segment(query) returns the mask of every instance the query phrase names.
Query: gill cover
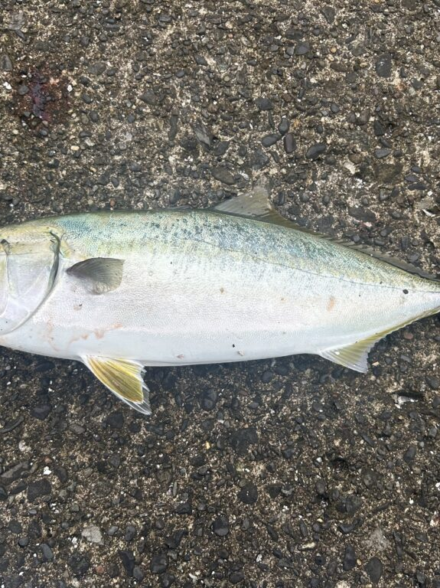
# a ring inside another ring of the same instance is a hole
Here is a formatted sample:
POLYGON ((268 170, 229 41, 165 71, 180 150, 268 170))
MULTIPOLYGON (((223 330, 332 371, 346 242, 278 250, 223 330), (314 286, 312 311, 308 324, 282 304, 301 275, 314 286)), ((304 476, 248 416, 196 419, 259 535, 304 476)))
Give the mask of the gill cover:
POLYGON ((31 227, 25 224, 14 227, 10 227, 0 240, 0 335, 8 334, 22 325, 29 317, 33 315, 46 298, 52 288, 58 267, 59 253, 59 239, 47 229, 31 227))

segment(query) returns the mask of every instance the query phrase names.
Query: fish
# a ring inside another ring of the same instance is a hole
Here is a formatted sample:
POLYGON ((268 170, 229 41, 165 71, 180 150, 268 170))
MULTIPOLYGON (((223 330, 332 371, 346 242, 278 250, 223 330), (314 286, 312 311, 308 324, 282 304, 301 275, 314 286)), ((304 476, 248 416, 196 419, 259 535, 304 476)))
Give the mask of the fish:
POLYGON ((145 366, 177 366, 249 361, 299 354, 313 354, 364 374, 368 369, 368 353, 381 338, 419 319, 440 311, 440 282, 393 260, 302 230, 279 214, 263 189, 253 193, 233 197, 210 209, 181 209, 84 213, 35 220, 0 228, 0 345, 15 350, 83 362, 102 384, 128 405, 146 415, 151 414, 149 390, 144 380, 145 366))

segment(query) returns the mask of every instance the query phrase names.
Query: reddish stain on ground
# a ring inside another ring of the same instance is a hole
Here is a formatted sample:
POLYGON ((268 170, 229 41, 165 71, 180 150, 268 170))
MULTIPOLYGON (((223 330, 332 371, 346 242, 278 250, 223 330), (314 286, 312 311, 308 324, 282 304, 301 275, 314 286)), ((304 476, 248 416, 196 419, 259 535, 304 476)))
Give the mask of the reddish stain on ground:
POLYGON ((67 114, 70 107, 70 102, 68 88, 69 83, 67 78, 54 68, 48 67, 22 72, 16 82, 14 100, 14 107, 16 114, 32 128, 37 128, 42 122, 49 126, 63 122, 67 118, 67 114))

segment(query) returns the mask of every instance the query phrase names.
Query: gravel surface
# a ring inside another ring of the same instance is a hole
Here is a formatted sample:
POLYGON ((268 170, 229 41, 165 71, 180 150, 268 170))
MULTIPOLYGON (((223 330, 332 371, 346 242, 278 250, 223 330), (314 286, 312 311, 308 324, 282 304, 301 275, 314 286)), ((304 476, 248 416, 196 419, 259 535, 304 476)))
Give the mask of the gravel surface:
MULTIPOLYGON (((1 350, 0 371, 3 407, 0 418, 0 585, 9 588, 248 586, 261 588, 440 587, 440 422, 439 318, 422 321, 386 338, 371 352, 371 372, 361 376, 315 357, 299 356, 272 361, 178 369, 147 369, 154 414, 147 420, 108 394, 82 365, 1 350)), ((27 1, 0 0, 0 211, 2 224, 48 215, 106 209, 145 209, 172 206, 205 207, 268 180, 273 200, 283 215, 316 231, 370 245, 434 272, 439 271, 440 151, 440 0, 335 1, 262 0, 183 2, 179 0, 27 1)))

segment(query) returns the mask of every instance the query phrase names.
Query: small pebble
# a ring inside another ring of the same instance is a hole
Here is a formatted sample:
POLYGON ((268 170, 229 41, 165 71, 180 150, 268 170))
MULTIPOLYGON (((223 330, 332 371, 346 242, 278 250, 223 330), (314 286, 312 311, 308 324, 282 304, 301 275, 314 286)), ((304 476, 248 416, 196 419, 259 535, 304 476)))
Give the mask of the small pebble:
POLYGON ((213 531, 217 536, 221 537, 225 537, 229 532, 229 522, 227 517, 223 515, 217 517, 213 523, 212 527, 213 531))
POLYGON ((168 564, 167 556, 164 552, 160 552, 162 553, 155 554, 152 559, 150 565, 150 569, 151 573, 156 574, 161 574, 167 570, 168 564))
POLYGON ((312 146, 307 150, 306 155, 307 158, 313 160, 317 160, 321 154, 322 155, 326 151, 327 147, 327 145, 323 143, 319 143, 312 146))
POLYGON ((378 557, 374 557, 369 560, 365 566, 365 570, 373 584, 377 584, 381 578, 383 573, 383 565, 381 561, 378 557))
POLYGON ((382 78, 390 78, 392 69, 392 56, 388 53, 384 53, 379 56, 376 61, 375 65, 375 69, 378 76, 382 78))
POLYGON ((284 137, 283 144, 284 142, 284 148, 286 152, 288 154, 293 152, 296 148, 296 143, 294 137, 292 133, 288 132, 284 137))
POLYGON ((268 111, 273 109, 273 104, 271 100, 267 98, 259 97, 261 98, 257 98, 256 103, 257 108, 261 111, 268 111))
POLYGON ((392 152, 392 150, 388 148, 381 148, 376 150, 375 151, 375 157, 378 159, 383 159, 389 156, 392 152))
POLYGON ((345 571, 349 571, 353 569, 356 565, 357 560, 356 555, 354 549, 351 545, 347 545, 345 549, 343 561, 343 568, 345 571))
POLYGON ((275 134, 269 134, 264 137, 261 141, 262 145, 265 147, 269 147, 275 144, 281 139, 281 135, 275 134))

